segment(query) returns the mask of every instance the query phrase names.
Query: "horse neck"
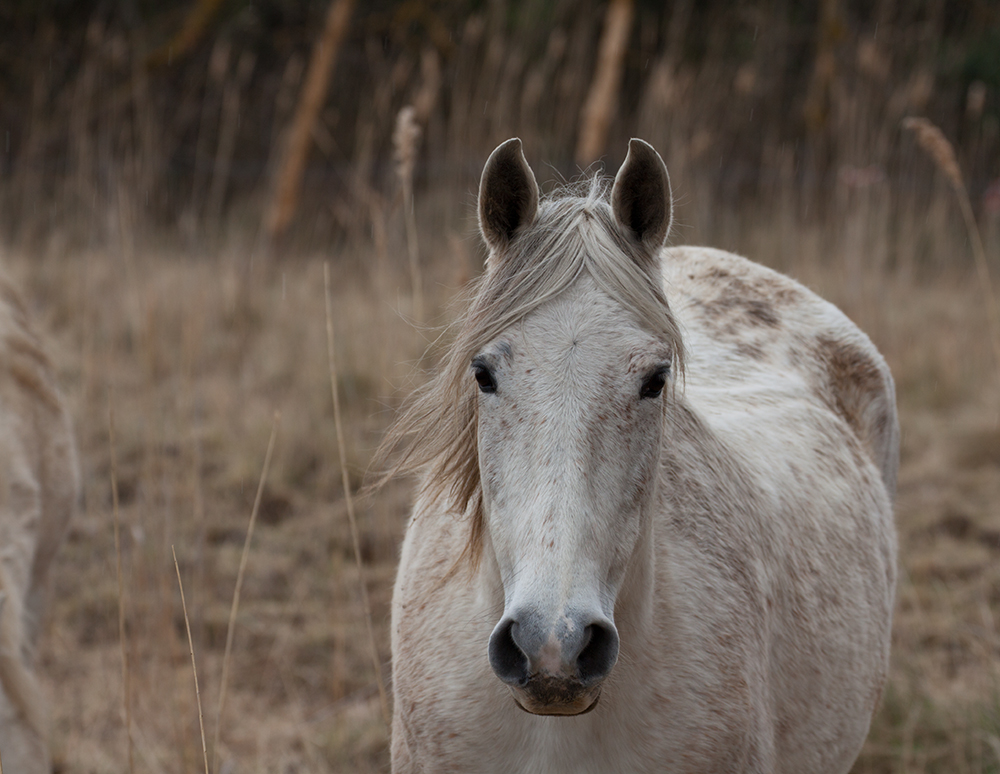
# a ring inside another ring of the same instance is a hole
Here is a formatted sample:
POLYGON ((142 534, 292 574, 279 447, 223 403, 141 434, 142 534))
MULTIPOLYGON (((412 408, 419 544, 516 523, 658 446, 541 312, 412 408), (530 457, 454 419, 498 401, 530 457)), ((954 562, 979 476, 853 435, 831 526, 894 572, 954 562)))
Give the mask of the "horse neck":
MULTIPOLYGON (((670 573, 664 573, 662 565, 670 561, 662 554, 670 550, 669 543, 664 541, 665 515, 673 506, 667 488, 676 484, 664 472, 669 469, 682 478, 693 473, 690 465, 703 455, 706 432, 697 414, 681 395, 675 395, 675 403, 666 414, 659 466, 653 485, 643 506, 642 530, 617 599, 615 619, 624 649, 629 648, 638 653, 647 653, 649 647, 659 647, 663 640, 665 621, 657 619, 670 607, 657 603, 658 597, 671 592, 663 585, 670 573)), ((622 658, 619 667, 631 662, 622 658)))
POLYGON ((624 648, 643 649, 655 630, 656 559, 655 540, 655 515, 659 502, 659 491, 653 491, 644 507, 642 529, 618 595, 615 610, 615 620, 624 648))

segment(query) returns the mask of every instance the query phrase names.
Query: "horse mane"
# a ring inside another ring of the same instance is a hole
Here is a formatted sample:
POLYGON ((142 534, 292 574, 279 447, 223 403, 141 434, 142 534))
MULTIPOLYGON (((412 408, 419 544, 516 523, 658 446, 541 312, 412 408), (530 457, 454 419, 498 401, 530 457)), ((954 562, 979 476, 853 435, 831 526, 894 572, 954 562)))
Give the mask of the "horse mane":
POLYGON ((383 472, 376 488, 399 474, 420 476, 420 497, 464 515, 470 520, 469 537, 462 555, 476 567, 481 554, 485 525, 477 445, 478 409, 477 390, 469 372, 471 359, 498 335, 571 286, 586 271, 599 287, 633 313, 636 322, 666 344, 673 354, 673 371, 677 377, 683 373, 683 346, 680 332, 663 293, 658 259, 643 246, 628 238, 617 225, 608 200, 608 180, 595 176, 580 183, 560 187, 541 200, 535 220, 502 251, 489 255, 484 273, 471 285, 471 304, 452 326, 456 332, 435 376, 412 394, 385 436, 372 465, 383 472), (391 464, 386 464, 397 449, 402 451, 391 464))

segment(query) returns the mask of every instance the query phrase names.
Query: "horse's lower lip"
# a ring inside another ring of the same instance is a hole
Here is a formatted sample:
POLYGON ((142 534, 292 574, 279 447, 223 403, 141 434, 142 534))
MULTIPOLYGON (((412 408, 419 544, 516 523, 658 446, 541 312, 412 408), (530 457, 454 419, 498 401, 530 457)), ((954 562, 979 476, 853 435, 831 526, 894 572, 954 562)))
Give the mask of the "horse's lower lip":
POLYGON ((600 688, 598 687, 571 701, 540 701, 534 698, 527 691, 511 688, 511 694, 517 706, 524 711, 530 714, 548 716, 574 716, 586 714, 595 709, 600 699, 600 688))

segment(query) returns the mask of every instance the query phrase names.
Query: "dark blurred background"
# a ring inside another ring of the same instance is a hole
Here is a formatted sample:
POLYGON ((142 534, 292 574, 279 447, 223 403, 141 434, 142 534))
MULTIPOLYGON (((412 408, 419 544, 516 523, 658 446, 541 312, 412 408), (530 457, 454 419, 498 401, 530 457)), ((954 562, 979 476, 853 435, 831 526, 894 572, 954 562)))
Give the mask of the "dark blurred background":
POLYGON ((984 218, 1000 211, 1000 192, 989 188, 1000 173, 1000 5, 986 0, 817 0, 675 0, 460 2, 453 0, 371 0, 362 3, 291 0, 6 0, 0 7, 0 234, 5 241, 44 241, 57 229, 63 241, 92 243, 112 237, 124 197, 134 224, 195 242, 229 224, 265 227, 311 59, 337 4, 345 20, 333 36, 329 75, 301 154, 306 160, 293 217, 292 241, 315 246, 362 235, 398 202, 393 135, 400 109, 411 104, 419 139, 413 159, 416 197, 441 185, 473 192, 485 156, 501 140, 520 135, 540 179, 570 177, 600 157, 615 169, 631 136, 643 136, 663 153, 682 199, 705 201, 705 217, 791 198, 798 218, 823 217, 839 190, 891 185, 904 209, 929 196, 934 168, 901 133, 899 120, 908 115, 927 115, 955 143, 975 207, 984 218), (617 11, 619 43, 601 39, 617 11), (585 144, 588 119, 599 126, 585 144), (591 97, 605 69, 604 92, 591 97))

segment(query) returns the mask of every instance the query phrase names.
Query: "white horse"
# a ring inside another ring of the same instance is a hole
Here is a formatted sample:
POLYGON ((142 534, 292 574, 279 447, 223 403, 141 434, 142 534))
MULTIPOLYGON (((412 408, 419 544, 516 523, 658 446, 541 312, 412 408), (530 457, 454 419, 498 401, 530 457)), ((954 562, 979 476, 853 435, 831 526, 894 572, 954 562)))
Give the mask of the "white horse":
POLYGON ((7 282, 0 278, 0 762, 7 774, 49 774, 51 767, 45 706, 32 663, 34 647, 42 614, 47 574, 77 501, 79 481, 76 453, 69 417, 55 382, 54 370, 31 327, 23 302, 7 282))
POLYGON ((479 197, 480 228, 490 250, 487 266, 439 374, 412 402, 386 440, 385 450, 411 439, 395 470, 420 472, 421 484, 402 550, 392 607, 393 690, 392 767, 399 774, 414 772, 686 772, 847 773, 861 748, 886 678, 896 571, 892 505, 898 461, 898 429, 891 372, 870 341, 841 312, 792 280, 732 254, 705 248, 664 248, 672 213, 668 172, 653 147, 634 139, 607 199, 599 181, 580 196, 562 193, 542 201, 518 139, 497 147, 483 171, 479 197))

